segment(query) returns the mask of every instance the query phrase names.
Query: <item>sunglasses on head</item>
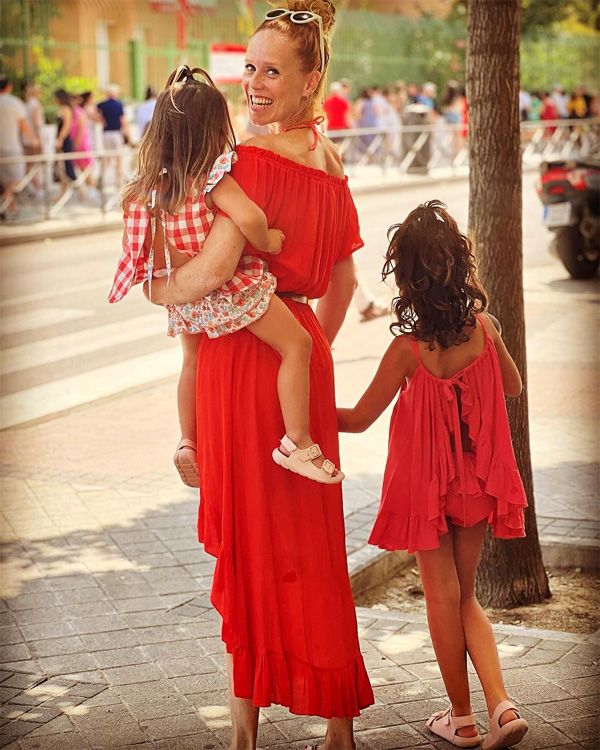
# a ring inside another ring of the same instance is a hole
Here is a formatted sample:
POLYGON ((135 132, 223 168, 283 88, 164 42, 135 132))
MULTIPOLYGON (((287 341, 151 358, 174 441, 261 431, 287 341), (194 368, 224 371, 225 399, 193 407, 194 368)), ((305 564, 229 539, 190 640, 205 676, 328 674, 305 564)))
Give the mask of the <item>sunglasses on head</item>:
POLYGON ((311 11, 292 11, 288 9, 278 8, 267 12, 264 19, 270 21, 288 17, 291 22, 300 25, 307 24, 313 22, 317 23, 319 30, 320 54, 320 72, 323 72, 325 65, 325 52, 323 22, 321 16, 311 11))

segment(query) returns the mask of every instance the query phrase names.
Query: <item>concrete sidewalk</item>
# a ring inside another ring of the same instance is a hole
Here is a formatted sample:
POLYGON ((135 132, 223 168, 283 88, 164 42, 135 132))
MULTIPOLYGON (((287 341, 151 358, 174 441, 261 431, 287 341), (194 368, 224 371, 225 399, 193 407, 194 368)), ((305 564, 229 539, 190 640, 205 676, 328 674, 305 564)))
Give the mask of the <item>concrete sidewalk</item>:
MULTIPOLYGON (((113 426, 123 434, 133 414, 141 414, 147 399, 160 404, 164 386, 135 397, 125 397, 12 435, 15 452, 36 444, 35 472, 30 467, 3 480, 5 502, 2 637, 0 745, 15 750, 82 750, 90 748, 125 748, 141 750, 208 750, 228 747, 226 675, 219 620, 207 601, 214 561, 199 549, 195 537, 196 493, 176 485, 170 472, 140 473, 142 451, 133 444, 126 450, 107 443, 106 417, 123 413, 113 426), (94 442, 104 448, 98 457, 83 438, 91 423, 99 426, 94 442)), ((533 727, 522 749, 563 748, 596 748, 600 690, 598 638, 504 626, 495 627, 509 691, 533 727)), ((422 722, 432 711, 445 707, 444 690, 422 617, 359 609, 360 641, 378 701, 356 721, 359 749, 442 748, 425 730, 422 722)), ((323 720, 293 716, 276 705, 263 712, 259 747, 298 748, 324 734, 323 720)), ((473 676, 475 710, 484 727, 482 693, 473 676)), ((140 415, 139 430, 150 430, 151 420, 140 415)))

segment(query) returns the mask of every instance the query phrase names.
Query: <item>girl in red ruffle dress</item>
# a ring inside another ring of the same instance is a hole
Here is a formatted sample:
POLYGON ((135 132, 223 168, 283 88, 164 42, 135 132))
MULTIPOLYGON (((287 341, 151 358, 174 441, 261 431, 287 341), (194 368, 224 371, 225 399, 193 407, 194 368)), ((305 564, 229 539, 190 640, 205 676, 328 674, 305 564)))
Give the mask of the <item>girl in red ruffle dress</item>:
POLYGON ((394 225, 382 275, 393 275, 399 291, 392 305, 398 321, 391 326, 399 333, 389 347, 371 384, 354 409, 337 409, 340 431, 362 432, 376 420, 399 392, 391 421, 388 454, 380 507, 369 542, 384 549, 416 552, 426 600, 431 639, 452 706, 430 717, 427 723, 429 730, 460 747, 475 747, 481 741, 472 712, 466 661, 467 651, 482 683, 490 718, 490 730, 482 746, 488 750, 518 743, 527 731, 527 722, 519 717, 504 688, 493 630, 475 595, 476 572, 487 524, 497 538, 512 539, 525 536, 523 509, 528 503, 515 460, 504 398, 521 394, 521 377, 491 317, 484 312, 488 300, 477 279, 471 245, 441 203, 432 200, 416 208, 402 224, 394 225))
MULTIPOLYGON (((269 228, 264 211, 250 199, 229 173, 237 159, 234 136, 225 99, 204 70, 182 66, 172 73, 158 99, 152 120, 141 144, 139 172, 125 188, 123 199, 125 228, 122 251, 108 301, 120 301, 134 284, 147 280, 150 299, 153 276, 172 275, 171 265, 180 266, 201 251, 218 211, 226 213, 241 231, 256 252, 279 254, 284 238, 282 231, 269 228)), ((264 260, 254 253, 242 256, 231 279, 207 296, 192 303, 167 305, 169 316, 168 334, 182 334, 183 364, 178 387, 178 406, 182 437, 175 452, 174 463, 185 485, 199 487, 196 436, 196 369, 199 333, 215 339, 246 328, 275 350, 281 359, 277 388, 286 434, 280 443, 289 450, 286 456, 276 447, 272 453, 276 464, 323 484, 338 484, 345 477, 323 454, 310 435, 309 406, 311 339, 276 293, 277 282, 264 260)))

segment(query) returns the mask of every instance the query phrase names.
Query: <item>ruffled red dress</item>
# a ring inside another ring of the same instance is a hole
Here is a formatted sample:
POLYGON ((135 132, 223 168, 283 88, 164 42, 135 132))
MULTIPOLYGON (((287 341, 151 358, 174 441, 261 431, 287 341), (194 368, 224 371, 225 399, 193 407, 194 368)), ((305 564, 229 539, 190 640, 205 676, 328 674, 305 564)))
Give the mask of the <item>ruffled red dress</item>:
POLYGON ((381 502, 369 543, 387 550, 407 549, 410 553, 439 548, 439 537, 448 531, 448 519, 457 526, 471 527, 487 518, 495 537, 509 539, 525 536, 523 510, 528 502, 513 452, 498 354, 484 324, 478 320, 484 331, 485 343, 481 354, 451 378, 440 378, 432 374, 422 363, 418 344, 410 339, 417 366, 408 385, 402 388, 391 418, 388 457, 384 476, 381 502))
MULTIPOLYGON (((280 361, 275 352, 246 329, 213 340, 202 335, 198 353, 197 389, 198 455, 201 491, 198 530, 206 551, 217 557, 211 600, 222 616, 222 637, 233 658, 235 696, 252 700, 256 706, 285 705, 292 713, 325 717, 354 717, 375 700, 359 648, 355 610, 348 577, 341 486, 323 485, 284 470, 273 462, 270 454, 285 432, 275 385, 280 361)), ((318 299, 326 292, 334 264, 361 246, 357 215, 346 180, 298 164, 261 148, 240 145, 232 175, 250 198, 265 210, 270 226, 281 229, 287 237, 281 255, 264 257, 278 281, 278 289, 318 299)), ((312 336, 311 381, 311 431, 326 456, 340 466, 331 350, 310 306, 283 297, 283 301, 312 336)))

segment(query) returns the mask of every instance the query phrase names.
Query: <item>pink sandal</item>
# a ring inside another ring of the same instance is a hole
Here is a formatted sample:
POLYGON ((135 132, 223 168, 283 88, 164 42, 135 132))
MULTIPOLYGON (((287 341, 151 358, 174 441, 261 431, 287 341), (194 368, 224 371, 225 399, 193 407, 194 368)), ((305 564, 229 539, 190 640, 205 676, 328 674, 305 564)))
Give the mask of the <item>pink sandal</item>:
POLYGON ((280 442, 280 447, 276 448, 272 454, 273 460, 279 465, 291 471, 314 481, 326 484, 339 484, 346 476, 329 460, 325 459, 320 468, 313 464, 312 460, 319 458, 322 454, 320 447, 314 444, 305 449, 299 449, 288 436, 284 435, 280 442), (290 454, 287 455, 281 451, 281 446, 290 454))
POLYGON ((187 439, 181 439, 178 445, 173 460, 182 482, 187 486, 195 488, 199 488, 199 472, 197 462, 197 447, 194 441, 187 439))
POLYGON ((508 700, 504 700, 498 704, 495 709, 491 718, 490 717, 489 731, 483 743, 482 747, 486 750, 496 750, 500 748, 511 747, 521 741, 524 737, 528 730, 528 723, 525 719, 521 718, 514 704, 508 700), (514 711, 517 717, 500 726, 500 721, 502 714, 510 710, 514 711))
POLYGON ((478 746, 481 742, 481 738, 479 734, 473 737, 464 737, 457 734, 457 730, 469 726, 476 726, 476 721, 473 715, 458 717, 452 716, 452 706, 446 710, 434 713, 428 720, 426 724, 427 728, 433 733, 454 745, 458 747, 467 748, 478 746))

